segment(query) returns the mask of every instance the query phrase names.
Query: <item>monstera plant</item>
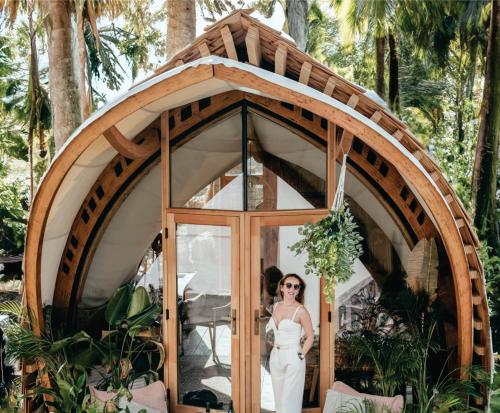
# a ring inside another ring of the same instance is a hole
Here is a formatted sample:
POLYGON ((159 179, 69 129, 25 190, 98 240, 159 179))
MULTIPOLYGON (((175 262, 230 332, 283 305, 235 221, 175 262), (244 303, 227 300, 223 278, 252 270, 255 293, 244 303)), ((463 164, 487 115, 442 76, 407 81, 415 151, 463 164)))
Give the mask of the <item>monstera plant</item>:
POLYGON ((305 267, 306 274, 312 274, 325 278, 324 293, 328 302, 334 302, 334 290, 337 283, 347 281, 352 276, 354 261, 361 256, 362 252, 361 242, 362 238, 357 231, 358 227, 345 201, 340 209, 330 211, 329 215, 316 223, 307 223, 298 230, 302 239, 289 248, 298 255, 305 252, 307 256, 305 267))

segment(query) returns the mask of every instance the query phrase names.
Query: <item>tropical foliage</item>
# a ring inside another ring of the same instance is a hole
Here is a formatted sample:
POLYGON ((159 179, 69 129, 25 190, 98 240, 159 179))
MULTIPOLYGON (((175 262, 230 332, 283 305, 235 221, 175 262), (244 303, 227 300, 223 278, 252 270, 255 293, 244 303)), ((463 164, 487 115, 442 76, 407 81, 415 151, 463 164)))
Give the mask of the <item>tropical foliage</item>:
MULTIPOLYGON (((206 19, 211 21, 238 7, 254 6, 269 18, 281 10, 286 18, 281 29, 297 37, 306 34, 305 50, 342 76, 386 98, 389 108, 403 120, 436 160, 473 219, 483 244, 482 259, 488 284, 494 349, 500 349, 500 229, 498 145, 500 118, 499 92, 500 4, 497 0, 311 0, 193 0, 206 19), (294 6, 308 5, 306 12, 294 6)), ((49 63, 49 57, 58 50, 51 33, 46 2, 37 0, 0 1, 0 255, 17 255, 23 252, 28 210, 39 181, 56 153, 54 134, 65 131, 59 139, 66 140, 75 124, 67 125, 55 116, 55 102, 67 100, 67 90, 56 91, 55 82, 50 81, 49 67, 61 66, 60 60, 49 63)), ((152 69, 165 57, 165 28, 168 8, 163 1, 77 0, 64 4, 69 17, 66 29, 67 39, 71 39, 71 26, 75 27, 77 41, 65 49, 66 57, 77 70, 76 84, 79 97, 71 108, 80 120, 87 117, 143 71, 152 69)), ((316 274, 338 274, 329 278, 326 291, 329 297, 335 280, 349 278, 348 266, 359 251, 352 222, 331 216, 320 227, 305 227, 304 232, 312 237, 310 243, 296 246, 296 251, 312 248, 309 269, 316 274), (345 240, 334 238, 331 228, 347 223, 345 229, 335 232, 345 240), (348 254, 337 250, 346 239, 351 239, 348 254), (315 230, 323 233, 329 241, 312 238, 315 230)), ((76 375, 61 373, 62 380, 68 380, 73 393, 67 393, 61 400, 83 400, 85 391, 76 377, 84 373, 70 361, 70 353, 53 355, 76 375)), ((120 324, 109 323, 109 346, 125 340, 136 344, 139 340, 125 313, 119 313, 120 324)), ((128 385, 120 375, 131 366, 127 363, 107 376, 104 386, 128 385)), ((194 35, 196 20, 194 5, 190 10, 177 9, 190 23, 188 37, 194 35)), ((32 343, 31 349, 50 348, 58 339, 48 336, 32 343)), ((386 338, 377 337, 370 351, 378 351, 382 357, 386 338)), ((79 346, 86 344, 87 337, 79 336, 71 339, 79 346)), ((381 359, 379 369, 391 370, 390 361, 381 359)), ((429 390, 421 380, 421 396, 429 390)), ((388 393, 393 385, 379 383, 388 393)), ((73 71, 65 70, 63 76, 73 76, 73 71)), ((66 385, 61 381, 55 389, 64 389, 66 385)), ((149 312, 157 311, 153 300, 149 312)), ((130 298, 130 290, 119 293, 130 298)), ((397 335, 390 339, 405 339, 397 335)))
POLYGON ((354 272, 354 262, 362 255, 361 237, 357 231, 357 225, 346 203, 340 209, 330 211, 329 215, 316 223, 307 223, 298 229, 302 239, 289 248, 297 254, 306 253, 305 273, 325 278, 324 294, 328 302, 333 302, 335 286, 340 282, 347 282, 354 272))
POLYGON ((353 385, 362 386, 380 395, 390 397, 403 393, 407 385, 412 386, 416 399, 412 406, 407 406, 405 411, 415 413, 427 413, 457 411, 464 412, 480 412, 475 408, 469 406, 469 398, 480 397, 481 386, 488 385, 489 377, 482 369, 475 367, 468 372, 468 380, 456 380, 458 371, 446 372, 451 353, 442 346, 442 336, 445 321, 449 318, 438 301, 432 301, 427 293, 423 291, 414 292, 407 286, 395 292, 391 290, 383 292, 379 300, 366 307, 355 329, 341 333, 336 340, 337 350, 347 358, 350 365, 361 370, 361 375, 353 385))
MULTIPOLYGON (((100 338, 96 338, 83 331, 67 335, 62 331, 55 331, 51 327, 50 309, 46 309, 47 324, 41 337, 33 332, 32 327, 37 321, 24 312, 20 304, 16 302, 8 302, 0 303, 0 314, 7 315, 10 319, 4 330, 8 338, 6 357, 11 363, 21 359, 33 363, 37 368, 38 374, 35 392, 40 398, 40 403, 52 408, 57 412, 88 413, 99 410, 90 398, 89 385, 89 373, 98 374, 101 378, 97 386, 105 391, 114 391, 113 407, 121 396, 131 399, 130 386, 136 379, 143 379, 153 381, 158 379, 158 370, 163 365, 164 355, 163 346, 159 343, 157 321, 162 308, 154 296, 152 301, 143 286, 135 288, 133 284, 128 284, 117 290, 106 306, 105 317, 109 327, 100 338)), ((105 411, 119 411, 110 409, 109 403, 105 411)))

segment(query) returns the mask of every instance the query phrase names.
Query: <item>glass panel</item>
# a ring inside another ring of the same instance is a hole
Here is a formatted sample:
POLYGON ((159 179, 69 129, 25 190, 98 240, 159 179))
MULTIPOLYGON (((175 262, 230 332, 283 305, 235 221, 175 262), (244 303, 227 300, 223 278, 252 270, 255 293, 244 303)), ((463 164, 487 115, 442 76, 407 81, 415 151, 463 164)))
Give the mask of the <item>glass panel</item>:
POLYGON ((171 203, 173 207, 201 208, 210 209, 243 210, 243 178, 241 161, 242 157, 242 131, 241 112, 227 118, 208 128, 178 148, 173 147, 171 157, 171 203))
MULTIPOLYGON (((352 337, 361 336, 373 341, 376 349, 378 334, 384 335, 391 329, 392 321, 377 307, 380 296, 384 291, 392 295, 408 281, 401 263, 400 257, 408 256, 409 252, 405 243, 400 244, 393 242, 399 238, 389 225, 389 217, 385 220, 379 219, 385 229, 379 226, 374 219, 377 204, 368 201, 361 207, 354 199, 347 197, 351 211, 359 228, 360 234, 363 238, 363 254, 354 264, 354 274, 348 281, 337 286, 335 292, 335 330, 336 334, 335 367, 335 379, 343 382, 361 391, 376 393, 379 389, 372 387, 374 370, 367 365, 356 365, 351 358, 357 349, 352 346, 352 337)), ((351 187, 356 193, 360 193, 354 181, 350 181, 351 187)), ((363 196, 363 200, 370 199, 363 196)))
POLYGON ((209 390, 217 396, 218 402, 227 406, 231 398, 231 244, 231 228, 226 226, 178 224, 176 235, 177 257, 178 326, 178 398, 180 403, 195 405, 194 398, 195 392, 204 389, 209 390))
POLYGON ((298 136, 286 128, 256 113, 248 112, 248 210, 312 209, 326 207, 326 146, 321 143, 315 142, 312 138, 308 140, 298 136))
POLYGON ((297 256, 289 250, 289 246, 298 241, 300 237, 298 232, 299 226, 266 226, 261 228, 260 242, 261 282, 261 335, 260 339, 261 369, 261 412, 271 412, 275 410, 275 402, 269 366, 270 353, 272 348, 266 339, 265 327, 271 316, 272 305, 281 299, 277 293, 278 283, 282 275, 294 273, 302 277, 306 285, 304 305, 311 315, 315 337, 313 346, 306 357, 306 374, 303 398, 303 407, 319 407, 319 368, 320 300, 320 279, 312 275, 306 275, 304 269, 306 258, 305 254, 297 256))

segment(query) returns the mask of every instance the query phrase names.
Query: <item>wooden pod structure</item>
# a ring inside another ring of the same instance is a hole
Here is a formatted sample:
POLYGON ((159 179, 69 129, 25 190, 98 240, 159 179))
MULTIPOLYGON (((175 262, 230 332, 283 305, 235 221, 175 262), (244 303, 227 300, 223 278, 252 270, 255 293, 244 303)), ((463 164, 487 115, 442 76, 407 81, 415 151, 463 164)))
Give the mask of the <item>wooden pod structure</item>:
MULTIPOLYGON (((41 321, 44 305, 54 305, 62 321, 72 324, 79 306, 90 308, 102 305, 119 285, 131 279, 146 247, 157 234, 169 228, 169 213, 179 212, 173 205, 170 153, 219 122, 247 110, 300 136, 327 155, 325 175, 327 203, 331 205, 336 181, 336 165, 344 152, 349 152, 349 174, 378 204, 400 234, 406 250, 410 250, 421 240, 435 238, 449 274, 448 302, 457 318, 450 345, 457 348, 456 366, 480 365, 492 372, 492 351, 484 275, 477 251, 478 243, 469 216, 436 163, 403 123, 392 114, 381 100, 359 86, 347 81, 296 48, 294 43, 240 9, 207 28, 205 33, 148 78, 96 113, 76 130, 54 160, 39 186, 31 208, 25 251, 25 293, 28 307, 41 321)), ((272 212, 248 214, 243 210, 226 214, 225 223, 238 232, 241 240, 254 219, 271 220, 272 212)), ((244 378, 238 382, 240 411, 255 411, 251 403, 252 379, 244 378)), ((253 326, 252 306, 242 294, 238 302, 241 326, 253 326)), ((249 343, 243 338, 235 344, 240 352, 239 365, 242 372, 252 361, 249 343)), ((250 259, 243 239, 239 255, 241 272, 250 259)), ((318 182, 305 173, 299 178, 313 192, 318 182)), ((361 208, 367 208, 351 187, 345 190, 361 208)), ((169 267, 167 243, 164 238, 164 267, 169 267)), ((288 219, 300 223, 296 212, 289 212, 288 219)), ((247 127, 250 142, 257 131, 247 127)), ((324 391, 329 382, 319 377, 324 391)), ((249 288, 242 277, 240 289, 249 288)), ((201 218, 211 215, 203 211, 198 213, 201 218)), ((297 179, 291 173, 286 179, 297 179)))

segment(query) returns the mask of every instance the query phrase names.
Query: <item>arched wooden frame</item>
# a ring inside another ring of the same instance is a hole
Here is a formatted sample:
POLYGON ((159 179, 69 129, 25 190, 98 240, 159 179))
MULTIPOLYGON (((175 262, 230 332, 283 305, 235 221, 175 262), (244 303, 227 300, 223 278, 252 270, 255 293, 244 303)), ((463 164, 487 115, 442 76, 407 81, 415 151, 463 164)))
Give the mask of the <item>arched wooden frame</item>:
MULTIPOLYGON (((53 305, 59 321, 72 323, 75 308, 80 301, 85 287, 86 276, 96 248, 112 217, 123 201, 134 188, 136 183, 158 163, 160 153, 159 149, 151 157, 141 161, 130 159, 128 151, 113 158, 91 188, 75 218, 62 255, 57 276, 53 305)), ((169 140, 172 148, 177 148, 194 138, 207 128, 233 114, 245 102, 250 112, 258 114, 289 130, 300 138, 307 140, 322 150, 327 151, 328 122, 312 113, 305 113, 301 108, 263 97, 237 91, 231 91, 190 103, 169 111, 169 140)), ((416 199, 394 167, 355 137, 349 158, 349 169, 379 201, 390 215, 404 236, 410 248, 421 238, 433 238, 438 234, 416 199)), ((146 137, 160 135, 160 117, 137 135, 132 141, 139 149, 146 137)), ((338 127, 337 146, 343 146, 342 139, 346 139, 342 130, 338 127)), ((341 162, 342 154, 339 150, 337 158, 341 162)))
MULTIPOLYGON (((53 163, 41 185, 33 202, 26 243, 25 267, 27 304, 32 312, 42 321, 40 265, 43 242, 43 236, 50 209, 58 189, 66 174, 82 152, 96 140, 105 131, 122 119, 159 98, 200 82, 214 78, 266 94, 304 108, 350 131, 398 168, 399 172, 418 189, 421 198, 433 216, 449 257, 453 275, 457 303, 458 341, 458 361, 460 365, 466 366, 471 364, 473 351, 473 302, 469 265, 459 229, 450 211, 447 203, 435 185, 417 165, 416 160, 412 155, 403 153, 398 147, 379 132, 357 119, 323 101, 300 92, 274 83, 237 67, 229 67, 219 64, 209 64, 187 68, 183 71, 136 92, 132 98, 126 99, 110 109, 92 122, 85 124, 53 163)), ((482 291, 478 291, 481 301, 485 300, 482 291)), ((472 255, 475 251, 467 251, 468 255, 472 255)), ((483 322, 489 323, 486 317, 483 322)), ((486 354, 484 347, 481 351, 486 354)), ((35 329, 39 331, 39 325, 35 329)))

